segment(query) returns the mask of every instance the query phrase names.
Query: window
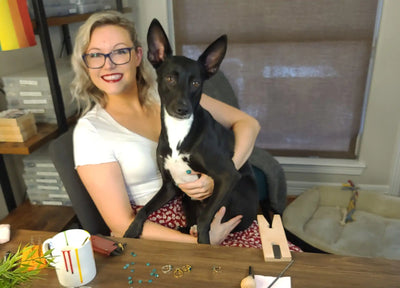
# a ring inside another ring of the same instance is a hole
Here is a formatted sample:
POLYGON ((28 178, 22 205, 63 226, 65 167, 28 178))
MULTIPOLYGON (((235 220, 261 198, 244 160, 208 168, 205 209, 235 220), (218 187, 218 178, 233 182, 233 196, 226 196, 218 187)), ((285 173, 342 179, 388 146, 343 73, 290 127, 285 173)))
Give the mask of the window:
POLYGON ((306 0, 255 0, 251 1, 227 0, 174 0, 173 6, 176 52, 196 59, 206 46, 222 34, 228 34, 228 51, 221 68, 234 88, 242 110, 257 118, 262 127, 256 145, 280 156, 328 157, 333 158, 357 158, 356 144, 362 130, 362 121, 368 86, 368 74, 371 56, 378 0, 322 0, 318 1, 306 0))

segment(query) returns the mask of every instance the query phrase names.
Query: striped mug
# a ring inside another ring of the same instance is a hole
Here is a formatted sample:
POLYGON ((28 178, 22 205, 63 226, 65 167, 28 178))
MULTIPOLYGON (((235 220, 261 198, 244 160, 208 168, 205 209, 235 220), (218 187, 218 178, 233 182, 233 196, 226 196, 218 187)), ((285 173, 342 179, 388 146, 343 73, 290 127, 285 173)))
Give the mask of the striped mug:
POLYGON ((86 231, 81 229, 71 229, 59 233, 43 242, 42 247, 43 253, 45 253, 52 248, 51 254, 47 258, 51 258, 50 265, 54 266, 56 271, 57 277, 60 284, 65 287, 78 287, 86 284, 93 280, 96 275, 96 266, 92 247, 90 234, 86 231))

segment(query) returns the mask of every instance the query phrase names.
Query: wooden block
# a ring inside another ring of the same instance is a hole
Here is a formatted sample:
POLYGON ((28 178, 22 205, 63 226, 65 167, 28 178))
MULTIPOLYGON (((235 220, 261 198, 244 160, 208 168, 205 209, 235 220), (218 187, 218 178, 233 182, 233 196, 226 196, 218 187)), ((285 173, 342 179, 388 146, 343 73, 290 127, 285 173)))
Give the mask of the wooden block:
POLYGON ((37 134, 37 127, 35 121, 34 115, 31 113, 25 113, 22 111, 14 109, 12 109, 1 112, 0 123, 0 142, 23 142, 27 140, 33 136, 37 134))
POLYGON ((0 141, 11 142, 23 142, 30 138, 31 137, 37 134, 37 129, 36 125, 32 125, 34 126, 27 127, 26 129, 19 129, 19 127, 0 127, 0 141), (11 130, 10 128, 15 128, 15 130, 11 130))
POLYGON ((269 224, 263 215, 258 215, 257 217, 260 233, 261 238, 264 257, 265 262, 276 261, 291 261, 292 257, 289 248, 286 236, 284 230, 280 215, 275 214, 273 218, 272 224, 272 228, 269 228, 269 224))
POLYGON ((28 126, 35 123, 35 119, 33 114, 29 112, 30 113, 25 113, 19 110, 13 109, 9 109, 11 110, 2 111, 0 115, 0 127, 4 126, 13 127, 23 127, 27 125, 29 125, 28 126))

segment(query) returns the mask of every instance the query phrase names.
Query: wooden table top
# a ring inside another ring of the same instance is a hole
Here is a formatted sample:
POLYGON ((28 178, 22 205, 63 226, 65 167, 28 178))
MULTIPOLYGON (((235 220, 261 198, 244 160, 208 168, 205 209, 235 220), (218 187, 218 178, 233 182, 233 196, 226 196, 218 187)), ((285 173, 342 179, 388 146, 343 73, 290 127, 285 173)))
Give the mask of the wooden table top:
MULTIPOLYGON (((247 276, 249 264, 253 267, 255 274, 275 276, 286 266, 288 262, 264 262, 261 249, 228 247, 143 240, 139 239, 118 239, 127 244, 124 255, 108 257, 95 253, 97 272, 96 278, 85 287, 105 287, 110 288, 119 287, 187 287, 191 288, 204 287, 240 287, 240 281, 247 276), (192 272, 185 272, 182 278, 175 278, 171 273, 167 274, 162 273, 161 266, 168 264, 178 267, 187 264, 192 266, 192 272), (155 268, 160 277, 156 279, 148 274, 155 268), (218 273, 212 271, 213 264, 221 267, 222 271, 218 273), (139 279, 143 280, 154 279, 151 283, 138 283, 139 279), (136 264, 130 264, 129 268, 124 269, 125 265, 134 261, 136 264), (132 277, 133 284, 128 283, 128 276, 132 277), (131 252, 135 253, 136 257, 132 256, 131 252), (133 268, 134 272, 129 271, 133 268)), ((374 258, 348 257, 324 254, 291 252, 295 262, 284 276, 291 276, 292 287, 296 288, 363 287, 386 287, 400 287, 400 261, 374 258)), ((27 244, 32 237, 44 240, 56 234, 52 232, 26 230, 13 230, 11 242, 0 245, 0 253, 1 257, 7 250, 15 250, 19 244, 27 244)), ((54 270, 46 269, 42 272, 44 279, 34 281, 30 287, 60 287, 54 270)))

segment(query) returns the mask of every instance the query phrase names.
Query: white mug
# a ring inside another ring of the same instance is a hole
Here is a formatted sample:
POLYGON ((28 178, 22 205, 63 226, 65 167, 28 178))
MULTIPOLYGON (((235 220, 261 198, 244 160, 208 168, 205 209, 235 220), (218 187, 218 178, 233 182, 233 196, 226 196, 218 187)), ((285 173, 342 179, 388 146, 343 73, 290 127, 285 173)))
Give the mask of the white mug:
POLYGON ((47 257, 53 260, 50 264, 55 267, 58 280, 61 285, 65 287, 76 287, 84 285, 93 280, 96 274, 96 269, 90 234, 86 231, 81 229, 71 229, 59 233, 43 242, 42 247, 43 254, 44 253, 53 248, 52 254, 47 257))

